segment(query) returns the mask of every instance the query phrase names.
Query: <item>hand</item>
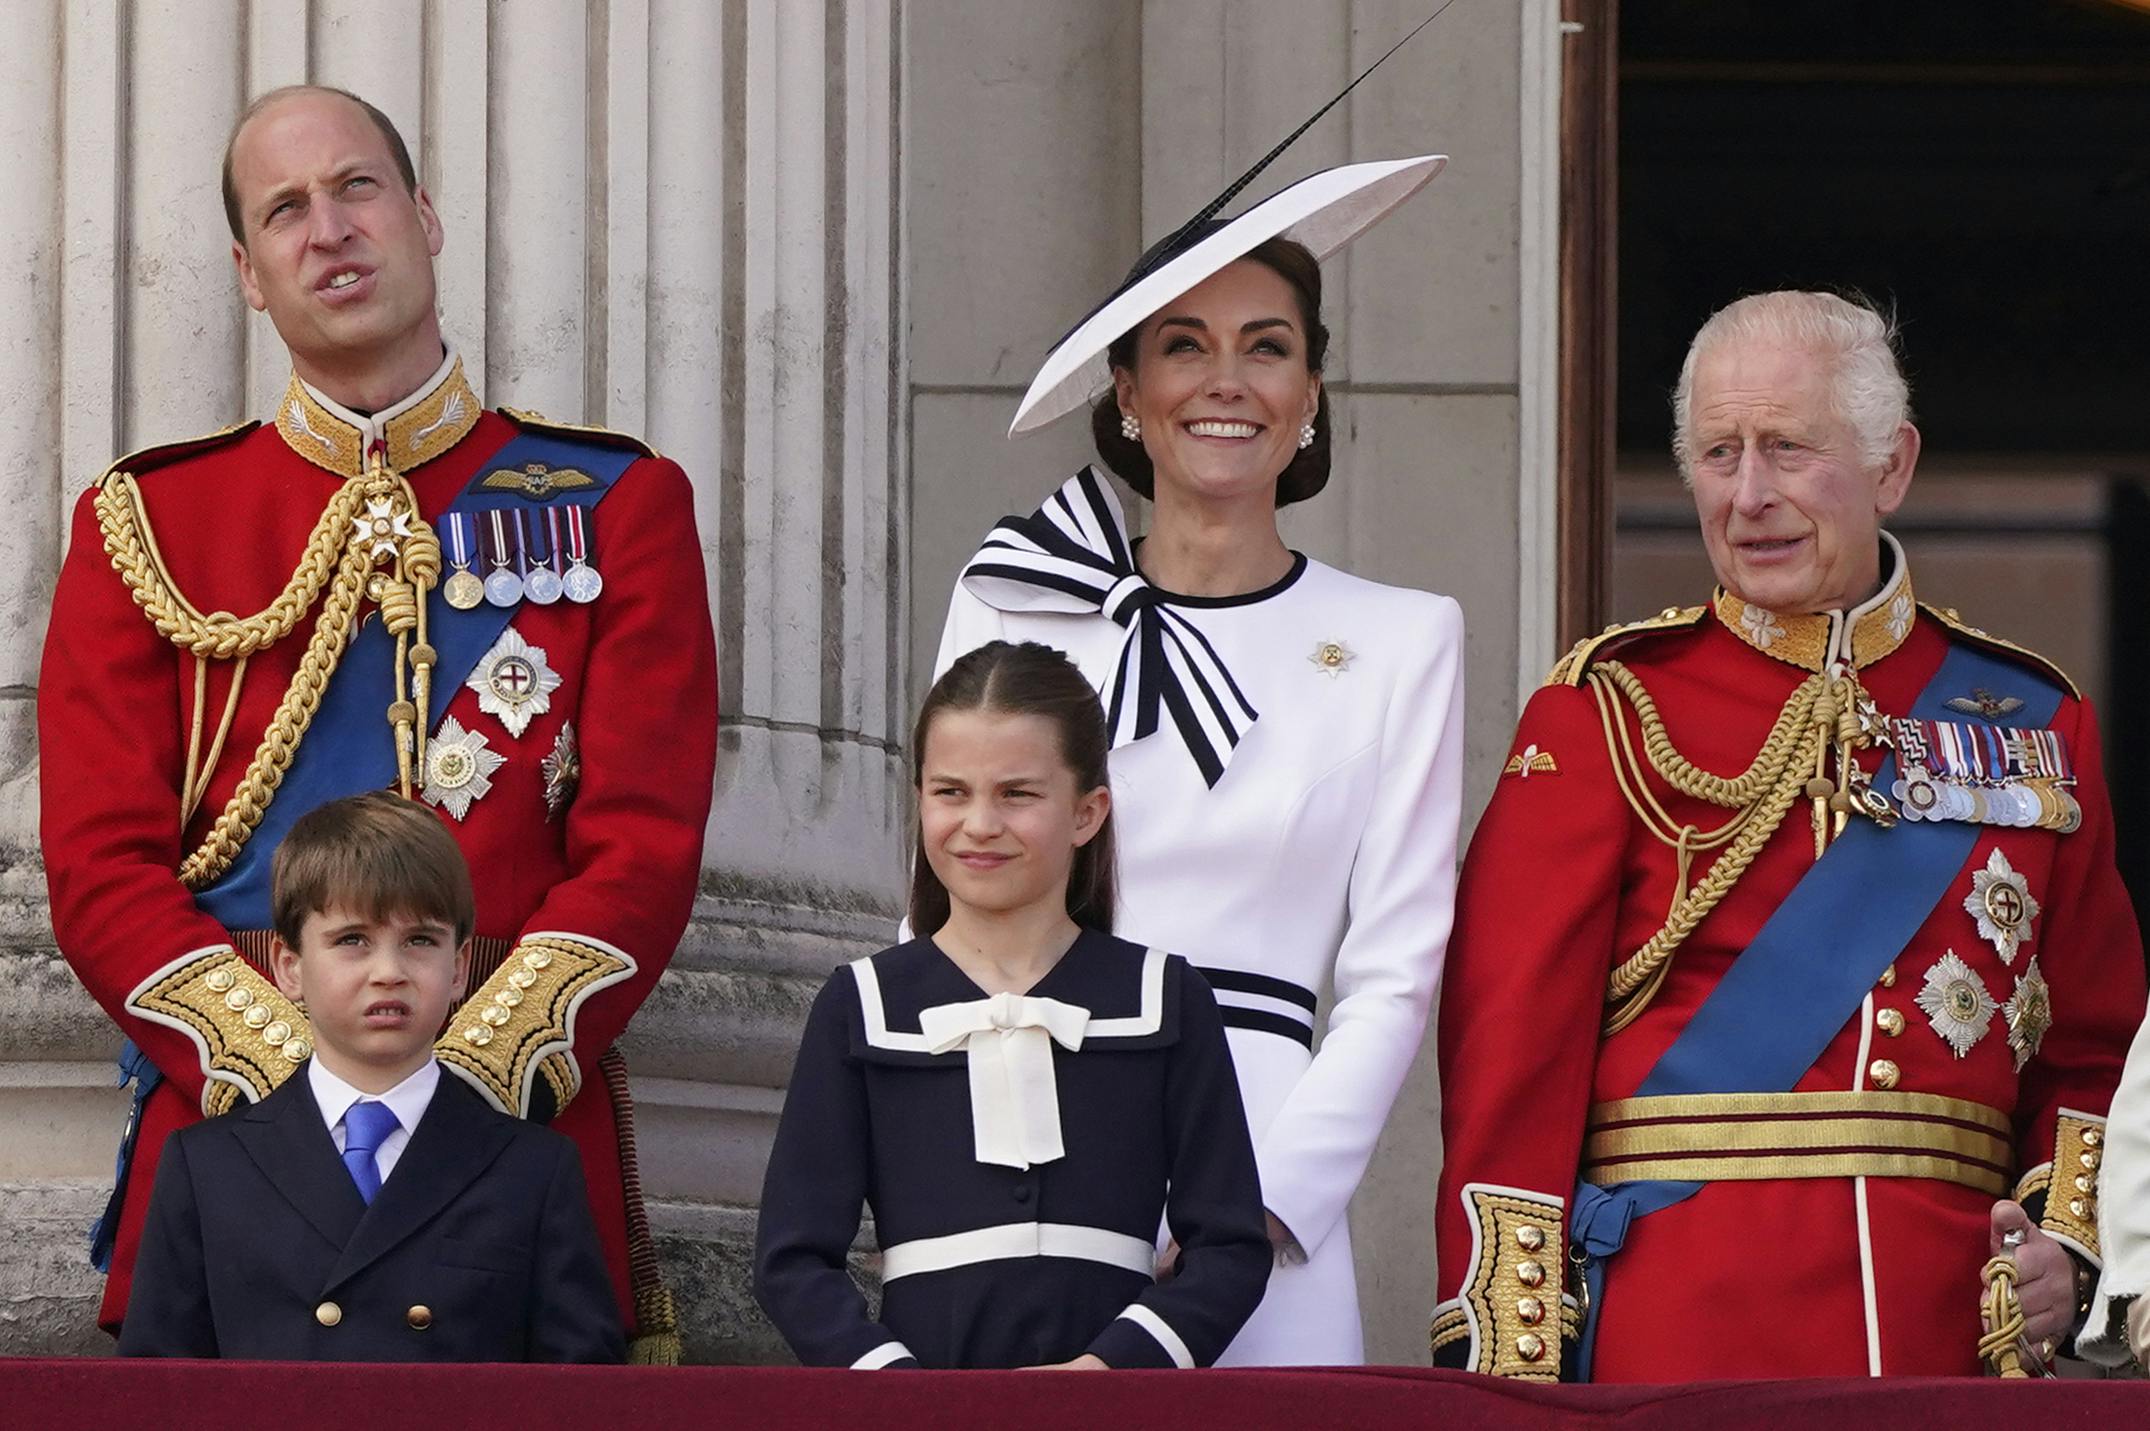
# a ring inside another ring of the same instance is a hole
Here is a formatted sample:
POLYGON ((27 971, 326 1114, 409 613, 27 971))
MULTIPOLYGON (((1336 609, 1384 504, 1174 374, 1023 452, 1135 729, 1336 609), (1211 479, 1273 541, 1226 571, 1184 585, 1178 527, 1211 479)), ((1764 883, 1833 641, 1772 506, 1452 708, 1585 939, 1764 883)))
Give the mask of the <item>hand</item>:
POLYGON ((2012 1232, 2022 1233, 2022 1241, 2011 1249, 2018 1271, 2016 1294, 2025 1317, 2024 1340, 2044 1351, 2047 1343, 2063 1337, 2073 1325, 2077 1303, 2078 1277, 2076 1261, 2060 1243, 2034 1226, 2023 1207, 2010 1199, 1996 1202, 1990 1216, 1989 1253, 1996 1256, 2009 1249, 2003 1239, 2012 1232))
POLYGON ((1087 1353, 1071 1360, 1060 1363, 1040 1365, 1021 1369, 1028 1370, 1064 1370, 1081 1371, 1106 1370, 1110 1368, 1097 1355, 1087 1353))
MULTIPOLYGON (((1301 1264, 1308 1258, 1291 1231, 1273 1214, 1265 1211, 1266 1231, 1276 1260, 1281 1264, 1301 1264)), ((1158 1254, 1154 1277, 1160 1283, 1170 1281, 1177 1271, 1177 1261, 1180 1250, 1176 1240, 1169 1239, 1158 1254)))
POLYGON ((1307 1254, 1289 1228, 1274 1214, 1265 1211, 1267 1234, 1277 1262, 1281 1265, 1298 1265, 1307 1261, 1307 1254))

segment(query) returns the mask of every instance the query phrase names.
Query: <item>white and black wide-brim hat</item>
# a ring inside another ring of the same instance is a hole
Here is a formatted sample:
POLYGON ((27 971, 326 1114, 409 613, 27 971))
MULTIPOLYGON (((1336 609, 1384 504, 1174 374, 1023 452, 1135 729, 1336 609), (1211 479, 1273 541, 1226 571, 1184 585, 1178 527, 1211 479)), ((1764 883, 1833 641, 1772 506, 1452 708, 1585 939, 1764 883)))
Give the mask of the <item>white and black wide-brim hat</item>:
MULTIPOLYGON (((1401 159, 1354 163, 1319 171, 1277 192, 1227 221, 1212 217, 1222 200, 1147 251, 1118 289, 1053 347, 1024 397, 1009 430, 1009 436, 1036 429, 1091 402, 1111 381, 1107 349, 1173 300, 1270 239, 1281 237, 1303 244, 1318 261, 1329 257, 1429 183, 1448 161, 1443 154, 1401 159)), ((1252 178, 1258 167, 1227 192, 1227 197, 1252 178)))

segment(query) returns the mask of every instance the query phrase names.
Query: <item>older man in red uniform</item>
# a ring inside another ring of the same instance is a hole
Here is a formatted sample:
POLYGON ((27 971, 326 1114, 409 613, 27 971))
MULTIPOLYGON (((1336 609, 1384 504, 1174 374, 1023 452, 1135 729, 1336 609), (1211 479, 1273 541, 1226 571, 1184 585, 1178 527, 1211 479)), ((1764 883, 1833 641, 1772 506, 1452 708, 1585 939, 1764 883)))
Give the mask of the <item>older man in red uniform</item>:
POLYGON ((40 694, 44 849, 57 941, 80 979, 125 1031, 140 1085, 131 1173, 124 1174, 102 1321, 117 1326, 161 1142, 177 1126, 263 1096, 309 1054, 306 1020, 266 979, 266 863, 282 830, 323 799, 387 785, 435 807, 468 854, 479 897, 472 995, 441 1034, 439 1062, 503 1110, 547 1121, 576 1140, 623 1306, 647 1356, 677 1350, 671 1313, 641 1219, 624 1071, 610 1047, 663 970, 689 915, 712 786, 716 703, 713 642, 687 477, 631 438, 485 410, 438 327, 432 266, 443 232, 397 133, 381 113, 340 91, 300 87, 258 100, 233 133, 224 185, 240 287, 285 339, 295 372, 273 420, 122 458, 78 507, 49 629, 40 694))
POLYGON ((1531 701, 1465 866, 1439 1029, 1446 1148, 1437 1215, 1441 1301, 1431 1329, 1436 1361, 1505 1376, 1633 1381, 1978 1371, 1987 1258, 2011 1255, 2031 1352, 2066 1334, 2098 1260, 2095 1191, 2105 1109, 2145 995, 2139 932, 2116 871, 2095 719, 2066 676, 2043 660, 1917 602, 1902 550, 1879 526, 1904 498, 1920 447, 1886 325, 1874 312, 1827 294, 1776 293, 1743 300, 1710 319, 1693 344, 1675 402, 1676 447, 1720 586, 1712 602, 1611 631, 1573 649, 1531 701))

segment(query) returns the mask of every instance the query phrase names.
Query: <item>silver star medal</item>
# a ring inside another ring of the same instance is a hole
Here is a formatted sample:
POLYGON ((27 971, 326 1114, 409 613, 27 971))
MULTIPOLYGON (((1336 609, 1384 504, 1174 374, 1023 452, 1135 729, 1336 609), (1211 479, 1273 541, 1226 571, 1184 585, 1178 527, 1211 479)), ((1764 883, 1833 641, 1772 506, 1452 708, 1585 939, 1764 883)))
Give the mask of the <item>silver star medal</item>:
POLYGON ((483 734, 466 730, 450 715, 427 744, 425 760, 425 783, 420 795, 426 802, 445 809, 459 822, 465 819, 473 802, 491 791, 491 775, 505 763, 505 757, 489 749, 483 734))
POLYGON ((2023 974, 2017 977, 2014 992, 2004 1009, 2015 1070, 2020 1073, 2037 1052, 2052 1019, 2049 988, 2033 957, 2023 974))
POLYGON ((572 720, 563 723, 550 753, 541 759, 540 772, 543 779, 543 795, 548 811, 548 819, 557 818, 566 807, 579 786, 581 763, 572 720))
POLYGON ((1963 908, 1976 919, 1979 935, 1994 946, 2004 965, 2012 965, 2021 945, 2030 941, 2033 922, 2041 908, 2029 892, 2026 877, 2014 870, 1998 847, 1991 852, 1985 868, 1973 872, 1971 893, 1965 898, 1963 908))
POLYGON ((510 625, 481 659, 464 685, 478 694, 480 710, 499 719, 512 735, 521 737, 533 718, 548 711, 551 693, 562 685, 562 678, 547 663, 545 649, 530 645, 510 625))
POLYGON ((1927 1015, 1936 1034, 1948 1043, 1957 1058, 1963 1058, 1988 1031, 1999 1006, 1974 971, 1951 950, 1928 970, 1916 1002, 1927 1015))

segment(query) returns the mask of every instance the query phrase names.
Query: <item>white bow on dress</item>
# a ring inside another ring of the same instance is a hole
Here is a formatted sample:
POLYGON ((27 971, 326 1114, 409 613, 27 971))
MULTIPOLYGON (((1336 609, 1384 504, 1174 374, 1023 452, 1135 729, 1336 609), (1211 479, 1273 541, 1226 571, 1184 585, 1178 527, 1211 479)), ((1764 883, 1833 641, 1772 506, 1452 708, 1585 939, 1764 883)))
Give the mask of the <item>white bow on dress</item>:
POLYGON ((962 1045, 967 1052, 976 1160, 1023 1170, 1065 1156, 1052 1048, 1054 1041, 1072 1052, 1081 1049, 1090 1011, 1058 1000, 1001 993, 984 999, 929 1008, 920 1013, 920 1027, 931 1053, 944 1054, 962 1045))

